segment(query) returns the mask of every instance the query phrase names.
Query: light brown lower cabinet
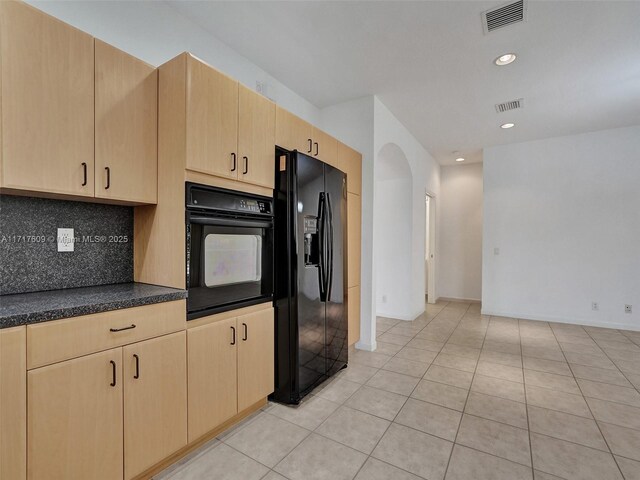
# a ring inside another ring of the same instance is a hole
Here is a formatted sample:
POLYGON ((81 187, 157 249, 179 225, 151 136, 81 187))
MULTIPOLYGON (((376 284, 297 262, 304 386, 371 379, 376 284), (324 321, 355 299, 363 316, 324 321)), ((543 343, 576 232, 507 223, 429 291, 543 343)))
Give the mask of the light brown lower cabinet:
POLYGON ((79 479, 106 480, 115 479, 132 478, 186 445, 186 340, 185 331, 61 362, 29 371, 27 376, 28 406, 28 478, 34 480, 46 479, 55 480, 79 479))
POLYGON ((44 367, 28 372, 28 456, 28 478, 33 480, 48 479, 52 480, 77 479, 109 480, 122 479, 123 465, 123 415, 122 348, 117 348, 44 367))
POLYGON ((188 353, 189 443, 193 442, 235 415, 268 396, 274 389, 274 315, 273 307, 234 317, 223 314, 211 317, 212 322, 188 330, 188 353))
POLYGON ((238 352, 238 412, 242 411, 272 393, 274 389, 274 313, 273 308, 238 317, 237 322, 239 331, 238 352))
POLYGON ((26 326, 0 329, 0 480, 8 479, 25 480, 27 462, 26 457, 26 333, 26 326))
POLYGON ((187 444, 187 407, 186 332, 178 333, 149 340, 123 347, 124 419, 124 478, 129 479, 141 473, 167 457, 187 444))
POLYGON ((189 391, 188 418, 189 443, 194 441, 237 413, 237 340, 236 317, 188 330, 188 387, 189 391))

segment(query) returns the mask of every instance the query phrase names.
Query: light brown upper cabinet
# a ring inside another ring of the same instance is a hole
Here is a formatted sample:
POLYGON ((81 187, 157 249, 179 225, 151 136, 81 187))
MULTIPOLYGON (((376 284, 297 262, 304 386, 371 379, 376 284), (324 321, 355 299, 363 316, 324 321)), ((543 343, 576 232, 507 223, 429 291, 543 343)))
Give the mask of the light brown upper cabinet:
POLYGON ((347 270, 347 286, 352 287, 360 285, 361 281, 361 197, 351 193, 347 193, 347 207, 348 211, 347 216, 347 261, 348 265, 347 270))
POLYGON ((95 45, 95 195, 98 198, 140 203, 157 203, 157 72, 155 68, 97 39, 95 45))
POLYGON ((295 150, 312 156, 313 148, 313 141, 312 137, 313 129, 312 125, 291 113, 279 106, 276 106, 276 144, 279 146, 288 150, 295 150))
POLYGON ((313 151, 311 155, 334 167, 338 168, 338 141, 333 137, 327 134, 321 130, 313 126, 312 138, 313 142, 313 151))
POLYGON ((0 12, 2 137, 2 169, 0 184, 2 188, 90 197, 94 197, 94 38, 24 3, 15 1, 0 1, 0 12))
POLYGON ((278 106, 276 109, 276 145, 289 150, 296 150, 310 156, 315 157, 332 166, 338 167, 338 153, 337 140, 329 135, 293 114, 278 106))
POLYGON ((25 191, 44 196, 93 197, 110 201, 133 204, 157 203, 157 74, 154 68, 22 2, 0 0, 1 82, 1 128, 2 132, 0 186, 4 192, 25 191))
POLYGON ((234 179, 238 178, 237 140, 238 136, 238 82, 207 65, 187 53, 186 86, 187 90, 186 119, 186 168, 198 172, 234 179))
POLYGON ((275 104, 265 97, 241 85, 239 85, 239 114, 238 153, 239 163, 238 178, 246 182, 270 188, 274 187, 275 153, 275 104))
MULTIPOLYGON (((185 129, 186 169, 192 171, 266 187, 272 189, 274 184, 275 122, 275 104, 189 54, 184 54, 186 59, 186 80, 183 84, 186 91, 186 118, 183 125, 175 118, 176 127, 185 129)), ((172 61, 181 61, 178 57, 172 61)))
POLYGON ((361 154, 348 146, 338 141, 338 168, 347 174, 347 191, 357 195, 361 195, 362 175, 362 158, 361 154))

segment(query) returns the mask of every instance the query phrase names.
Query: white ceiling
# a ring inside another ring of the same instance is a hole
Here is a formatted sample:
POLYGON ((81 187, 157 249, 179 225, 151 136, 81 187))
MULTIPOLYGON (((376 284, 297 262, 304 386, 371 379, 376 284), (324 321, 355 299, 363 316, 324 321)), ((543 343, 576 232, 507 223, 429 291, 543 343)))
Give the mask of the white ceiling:
POLYGON ((272 2, 243 2, 170 1, 171 5, 320 108, 374 93, 442 164, 455 164, 452 151, 457 150, 470 161, 482 161, 482 147, 631 125, 640 124, 640 1, 529 1, 527 22, 483 34, 481 12, 505 3, 497 1, 272 2), (497 114, 493 104, 524 97, 526 107, 518 112, 497 114), (506 52, 518 53, 517 62, 505 67, 494 66, 493 59, 506 52), (517 123, 514 129, 501 130, 499 124, 509 121, 517 123))

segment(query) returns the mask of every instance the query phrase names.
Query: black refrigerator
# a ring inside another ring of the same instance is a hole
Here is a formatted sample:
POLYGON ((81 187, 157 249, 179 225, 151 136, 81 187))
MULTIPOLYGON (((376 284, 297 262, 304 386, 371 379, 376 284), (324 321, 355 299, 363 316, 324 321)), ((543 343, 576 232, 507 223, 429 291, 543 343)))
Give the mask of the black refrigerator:
POLYGON ((275 211, 275 279, 274 296, 275 318, 275 391, 271 398, 281 403, 296 404, 314 387, 347 365, 348 353, 346 297, 346 190, 345 175, 340 171, 316 159, 300 153, 276 150, 275 211))

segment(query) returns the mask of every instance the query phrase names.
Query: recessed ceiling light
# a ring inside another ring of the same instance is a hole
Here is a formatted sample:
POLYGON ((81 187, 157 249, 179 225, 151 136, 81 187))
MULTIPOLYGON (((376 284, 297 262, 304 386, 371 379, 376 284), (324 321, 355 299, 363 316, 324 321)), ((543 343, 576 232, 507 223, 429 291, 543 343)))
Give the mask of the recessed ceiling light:
POLYGON ((515 126, 515 124, 513 123, 506 123, 499 126, 503 129, 509 129, 515 126))
POLYGON ((463 162, 465 159, 462 157, 458 157, 460 158, 456 158, 456 162, 463 162))
POLYGON ((512 53, 507 53, 495 59, 494 63, 499 66, 504 66, 509 64, 515 61, 516 59, 516 54, 512 53))

